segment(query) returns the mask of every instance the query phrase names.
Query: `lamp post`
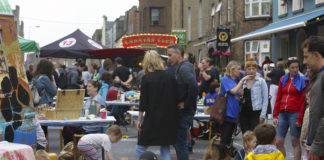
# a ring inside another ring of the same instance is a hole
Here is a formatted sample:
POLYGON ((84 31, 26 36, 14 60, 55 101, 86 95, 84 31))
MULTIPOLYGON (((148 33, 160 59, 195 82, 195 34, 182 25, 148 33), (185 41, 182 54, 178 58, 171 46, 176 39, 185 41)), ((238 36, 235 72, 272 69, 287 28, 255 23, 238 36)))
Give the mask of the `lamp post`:
POLYGON ((39 28, 41 26, 37 25, 35 26, 30 26, 29 29, 28 35, 28 39, 30 39, 30 35, 32 27, 33 28, 39 28))

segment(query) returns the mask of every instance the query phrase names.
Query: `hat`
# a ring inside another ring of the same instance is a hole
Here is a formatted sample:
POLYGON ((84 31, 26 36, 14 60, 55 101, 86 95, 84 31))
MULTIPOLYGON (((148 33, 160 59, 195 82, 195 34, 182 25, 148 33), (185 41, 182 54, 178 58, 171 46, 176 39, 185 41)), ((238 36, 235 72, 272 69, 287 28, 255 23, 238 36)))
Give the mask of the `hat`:
POLYGON ((269 67, 273 67, 274 69, 275 65, 274 62, 273 64, 272 62, 269 67))
POLYGON ((157 160, 158 158, 157 157, 153 152, 149 151, 145 151, 140 157, 140 160, 157 160))

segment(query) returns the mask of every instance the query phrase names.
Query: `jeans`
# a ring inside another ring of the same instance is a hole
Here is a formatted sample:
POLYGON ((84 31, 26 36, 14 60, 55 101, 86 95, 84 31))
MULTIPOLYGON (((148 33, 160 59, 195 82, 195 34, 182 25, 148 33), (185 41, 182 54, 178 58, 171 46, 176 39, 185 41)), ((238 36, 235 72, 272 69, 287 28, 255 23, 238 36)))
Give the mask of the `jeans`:
MULTIPOLYGON (((164 146, 160 146, 160 150, 161 158, 163 160, 171 160, 170 155, 170 146, 166 145, 162 145, 164 146)), ((137 159, 139 160, 141 155, 147 150, 148 146, 138 145, 136 145, 136 149, 137 159)))
POLYGON ((179 114, 178 127, 177 132, 176 143, 174 146, 176 151, 177 159, 178 160, 189 160, 189 153, 187 140, 188 132, 193 122, 193 116, 188 115, 184 115, 181 113, 179 114))
POLYGON ((227 146, 231 146, 232 140, 232 136, 234 131, 236 127, 236 123, 233 123, 224 121, 221 135, 221 139, 220 144, 223 144, 227 146))
POLYGON ((288 131, 288 127, 290 130, 290 136, 294 138, 299 138, 301 133, 301 127, 297 127, 296 124, 297 119, 298 121, 299 112, 280 112, 278 118, 277 135, 278 138, 285 138, 286 135, 288 131))

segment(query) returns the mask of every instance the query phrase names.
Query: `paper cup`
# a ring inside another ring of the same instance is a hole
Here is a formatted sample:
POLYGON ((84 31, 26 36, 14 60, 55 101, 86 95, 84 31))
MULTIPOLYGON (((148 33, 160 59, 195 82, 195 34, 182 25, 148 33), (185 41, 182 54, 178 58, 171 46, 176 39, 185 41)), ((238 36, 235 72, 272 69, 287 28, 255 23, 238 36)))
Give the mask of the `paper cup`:
POLYGON ((100 112, 101 118, 102 119, 106 119, 107 115, 107 112, 100 112))

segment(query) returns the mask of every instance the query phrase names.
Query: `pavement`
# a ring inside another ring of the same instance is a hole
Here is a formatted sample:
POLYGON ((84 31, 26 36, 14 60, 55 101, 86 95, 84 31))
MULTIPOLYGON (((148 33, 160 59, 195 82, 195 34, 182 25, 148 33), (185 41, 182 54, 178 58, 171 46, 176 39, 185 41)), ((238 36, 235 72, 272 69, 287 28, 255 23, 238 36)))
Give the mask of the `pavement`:
MULTIPOLYGON (((122 159, 123 160, 136 160, 136 151, 135 151, 137 140, 137 130, 135 126, 131 125, 127 125, 126 127, 121 127, 121 128, 123 132, 124 138, 116 144, 112 144, 112 150, 111 152, 114 158, 114 159, 118 160, 122 159), (127 130, 126 132, 126 128, 127 126, 127 130)), ((210 141, 197 138, 194 138, 194 139, 196 143, 193 148, 193 152, 191 153, 190 154, 190 160, 201 160, 203 157, 205 151, 210 141)), ((56 153, 59 154, 59 128, 55 127, 50 127, 49 130, 49 144, 50 152, 56 153)), ((287 154, 286 159, 288 160, 292 160, 293 158, 293 152, 289 136, 289 134, 287 134, 286 143, 285 143, 287 154)), ((233 142, 234 146, 238 149, 242 147, 242 136, 240 133, 238 136, 234 137, 234 141, 233 142)), ((148 151, 149 150, 153 152, 159 156, 159 150, 160 150, 158 146, 153 146, 155 147, 149 147, 148 151)), ((176 160, 176 155, 174 147, 170 147, 171 151, 171 158, 172 160, 176 160)), ((267 122, 270 123, 272 122, 267 122)))

